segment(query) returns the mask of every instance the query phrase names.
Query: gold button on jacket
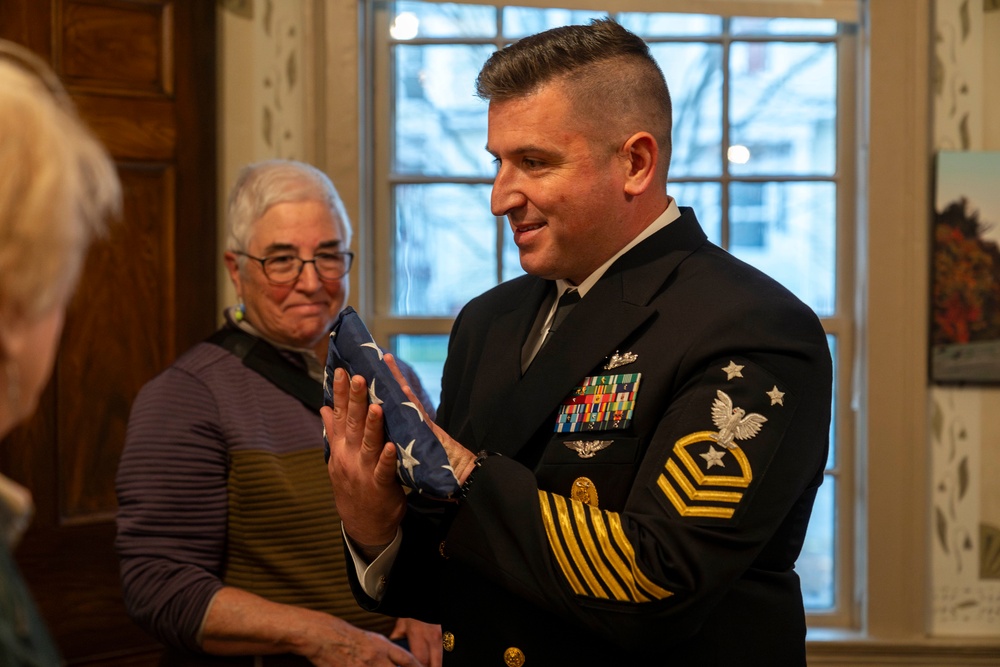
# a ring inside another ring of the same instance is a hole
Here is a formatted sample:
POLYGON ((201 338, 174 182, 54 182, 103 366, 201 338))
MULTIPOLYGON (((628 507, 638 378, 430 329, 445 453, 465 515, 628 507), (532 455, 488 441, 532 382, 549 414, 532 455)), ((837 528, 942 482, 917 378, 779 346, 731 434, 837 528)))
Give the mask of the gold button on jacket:
POLYGON ((519 648, 511 647, 504 652, 504 662, 509 667, 520 667, 525 664, 525 655, 519 648))

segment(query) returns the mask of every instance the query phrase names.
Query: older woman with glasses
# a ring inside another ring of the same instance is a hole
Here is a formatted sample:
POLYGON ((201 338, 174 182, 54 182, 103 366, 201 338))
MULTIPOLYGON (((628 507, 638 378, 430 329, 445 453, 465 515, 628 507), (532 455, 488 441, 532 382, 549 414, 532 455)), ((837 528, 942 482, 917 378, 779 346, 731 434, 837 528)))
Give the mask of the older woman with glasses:
MULTIPOLYGON (((350 223, 335 187, 321 171, 299 162, 272 160, 248 166, 241 172, 229 199, 229 240, 224 260, 239 299, 220 331, 187 353, 143 389, 134 404, 118 476, 119 513, 117 546, 126 606, 134 619, 169 646, 163 665, 441 665, 440 627, 404 619, 396 620, 364 611, 355 603, 346 577, 341 528, 323 460, 323 432, 319 412, 329 330, 345 303, 352 260, 350 223), (412 654, 387 637, 406 641, 412 654), (252 656, 243 660, 208 656, 252 656)), ((419 388, 417 377, 408 369, 408 381, 419 388)))

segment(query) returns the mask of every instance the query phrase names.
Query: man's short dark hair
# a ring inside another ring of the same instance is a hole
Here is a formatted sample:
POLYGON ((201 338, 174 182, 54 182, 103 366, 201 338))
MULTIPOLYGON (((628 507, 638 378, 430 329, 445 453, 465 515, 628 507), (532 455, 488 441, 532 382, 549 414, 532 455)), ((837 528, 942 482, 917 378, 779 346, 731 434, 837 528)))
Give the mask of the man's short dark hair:
POLYGON ((557 81, 566 83, 574 105, 582 114, 609 129, 617 125, 616 132, 624 136, 608 137, 617 142, 638 131, 648 131, 655 137, 665 160, 664 164, 669 164, 671 144, 671 101, 663 73, 643 40, 611 19, 595 19, 588 25, 575 25, 558 27, 524 38, 493 54, 481 69, 476 82, 477 95, 482 99, 500 102, 530 95, 543 86, 557 81))

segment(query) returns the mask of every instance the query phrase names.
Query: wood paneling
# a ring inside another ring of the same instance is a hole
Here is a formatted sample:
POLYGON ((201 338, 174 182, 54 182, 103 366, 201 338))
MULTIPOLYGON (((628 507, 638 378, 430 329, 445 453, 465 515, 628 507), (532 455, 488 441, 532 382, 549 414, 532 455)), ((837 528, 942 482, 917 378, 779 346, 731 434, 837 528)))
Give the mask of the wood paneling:
POLYGON ((117 99, 114 105, 109 107, 106 97, 89 95, 76 96, 77 107, 80 114, 113 155, 119 160, 170 161, 174 159, 178 141, 176 103, 172 100, 125 98, 117 99))
POLYGON ((74 87, 121 91, 126 94, 143 94, 166 95, 172 90, 170 37, 172 33, 170 23, 172 4, 168 2, 141 3, 131 2, 69 2, 59 5, 56 21, 54 59, 67 84, 74 87))
POLYGON ((142 386, 175 356, 172 337, 162 335, 173 327, 175 306, 173 298, 174 266, 173 228, 175 188, 172 167, 124 164, 119 169, 125 192, 124 218, 129 223, 114 228, 110 239, 93 248, 85 272, 68 314, 64 337, 72 342, 61 356, 56 378, 57 432, 75 434, 74 440, 57 442, 58 484, 61 522, 92 519, 105 520, 116 511, 114 488, 106 483, 115 476, 132 400, 142 386))
POLYGON ((53 378, 43 394, 37 414, 0 443, 0 470, 33 490, 37 516, 15 555, 57 642, 70 665, 155 666, 160 648, 126 616, 119 586, 117 557, 114 552, 115 476, 132 401, 141 386, 215 327, 216 217, 215 196, 215 3, 204 0, 0 0, 0 36, 26 45, 49 60, 74 99, 81 114, 115 158, 124 191, 124 213, 107 238, 95 244, 71 304, 53 378))

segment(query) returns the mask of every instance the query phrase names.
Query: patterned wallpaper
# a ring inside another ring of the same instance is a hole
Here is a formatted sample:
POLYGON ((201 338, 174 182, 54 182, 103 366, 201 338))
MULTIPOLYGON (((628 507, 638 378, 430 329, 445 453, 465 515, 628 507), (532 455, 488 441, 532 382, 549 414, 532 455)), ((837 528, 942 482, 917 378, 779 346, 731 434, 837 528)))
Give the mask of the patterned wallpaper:
POLYGON ((304 123, 304 101, 302 81, 303 43, 303 0, 222 0, 221 5, 225 11, 253 23, 253 30, 247 56, 252 58, 253 89, 247 92, 245 101, 254 111, 253 159, 278 158, 303 159, 304 123))
MULTIPOLYGON (((979 636, 1000 634, 1000 428, 992 417, 1000 407, 1000 389, 935 386, 930 387, 931 507, 930 545, 932 610, 929 631, 935 636, 979 636)), ((934 142, 935 150, 982 150, 984 109, 984 13, 993 0, 936 0, 932 83, 934 142)))

